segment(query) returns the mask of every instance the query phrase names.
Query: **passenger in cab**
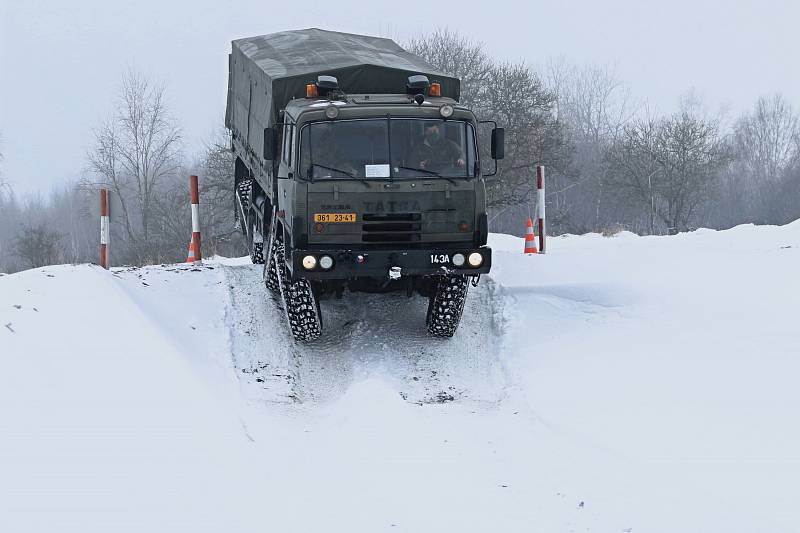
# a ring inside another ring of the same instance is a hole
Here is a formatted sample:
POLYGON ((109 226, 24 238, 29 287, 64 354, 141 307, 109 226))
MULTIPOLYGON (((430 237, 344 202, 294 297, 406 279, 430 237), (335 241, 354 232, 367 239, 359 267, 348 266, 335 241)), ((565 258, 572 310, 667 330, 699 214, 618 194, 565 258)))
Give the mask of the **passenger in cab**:
POLYGON ((444 126, 437 122, 425 122, 423 129, 423 139, 415 146, 410 155, 411 164, 421 169, 444 174, 452 174, 453 172, 462 173, 461 169, 465 166, 465 158, 461 147, 456 143, 446 138, 442 131, 444 126))

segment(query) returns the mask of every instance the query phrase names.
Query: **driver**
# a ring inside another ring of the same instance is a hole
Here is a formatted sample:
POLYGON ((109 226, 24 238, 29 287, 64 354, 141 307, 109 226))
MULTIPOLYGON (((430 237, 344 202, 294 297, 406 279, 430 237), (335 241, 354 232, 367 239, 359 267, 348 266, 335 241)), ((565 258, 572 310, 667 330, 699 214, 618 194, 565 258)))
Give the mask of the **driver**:
POLYGON ((415 146, 410 155, 410 160, 413 165, 422 169, 439 172, 443 172, 453 169, 454 167, 463 168, 465 164, 463 152, 460 145, 444 137, 442 130, 443 126, 436 122, 426 122, 423 129, 423 140, 415 146))

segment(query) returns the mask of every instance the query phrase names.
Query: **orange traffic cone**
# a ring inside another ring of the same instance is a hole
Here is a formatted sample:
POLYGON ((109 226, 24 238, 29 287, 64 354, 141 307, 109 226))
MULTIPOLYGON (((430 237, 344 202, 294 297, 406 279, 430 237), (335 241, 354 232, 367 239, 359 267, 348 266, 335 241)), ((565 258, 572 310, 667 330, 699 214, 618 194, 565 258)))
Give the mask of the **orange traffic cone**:
POLYGON ((188 252, 188 257, 185 263, 189 263, 194 264, 196 255, 195 252, 195 243, 193 238, 190 242, 188 252))
POLYGON ((538 253, 534 231, 532 219, 530 217, 527 219, 525 240, 524 249, 524 254, 534 254, 538 253))

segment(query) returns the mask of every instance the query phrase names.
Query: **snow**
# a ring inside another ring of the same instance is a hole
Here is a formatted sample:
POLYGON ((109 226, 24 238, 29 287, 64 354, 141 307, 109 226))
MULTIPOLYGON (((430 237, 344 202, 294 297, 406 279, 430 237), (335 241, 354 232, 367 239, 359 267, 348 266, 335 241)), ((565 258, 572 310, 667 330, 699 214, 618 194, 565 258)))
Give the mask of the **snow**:
POLYGON ((106 271, 85 265, 51 267, 0 277, 0 531, 588 531, 709 532, 795 531, 800 529, 797 481, 800 477, 800 331, 795 314, 800 305, 800 221, 783 227, 742 226, 725 231, 702 230, 670 237, 575 235, 549 239, 547 255, 524 256, 522 239, 493 234, 494 268, 470 294, 461 327, 452 340, 431 339, 424 334, 425 301, 395 295, 346 294, 341 301, 323 301, 324 336, 310 346, 292 343, 281 310, 261 283, 261 266, 215 257, 200 268, 176 265, 106 271))

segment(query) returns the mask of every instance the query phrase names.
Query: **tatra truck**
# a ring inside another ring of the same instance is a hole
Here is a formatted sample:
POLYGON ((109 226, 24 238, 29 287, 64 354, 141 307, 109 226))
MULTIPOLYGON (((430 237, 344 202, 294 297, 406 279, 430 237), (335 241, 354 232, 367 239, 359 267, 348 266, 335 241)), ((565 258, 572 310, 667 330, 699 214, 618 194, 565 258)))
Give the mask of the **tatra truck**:
POLYGON ((246 238, 253 263, 263 263, 265 286, 282 300, 290 331, 297 341, 312 341, 323 333, 320 300, 341 297, 344 291, 379 293, 396 291, 428 299, 426 326, 432 336, 452 337, 458 328, 470 284, 476 286, 481 275, 490 272, 493 251, 487 246, 488 227, 485 178, 493 174, 504 151, 504 130, 488 120, 486 153, 494 162, 493 166, 480 159, 479 121, 471 110, 459 104, 460 82, 388 39, 308 28, 234 40, 229 58, 229 77, 225 123, 231 134, 234 162, 236 220, 246 238))

